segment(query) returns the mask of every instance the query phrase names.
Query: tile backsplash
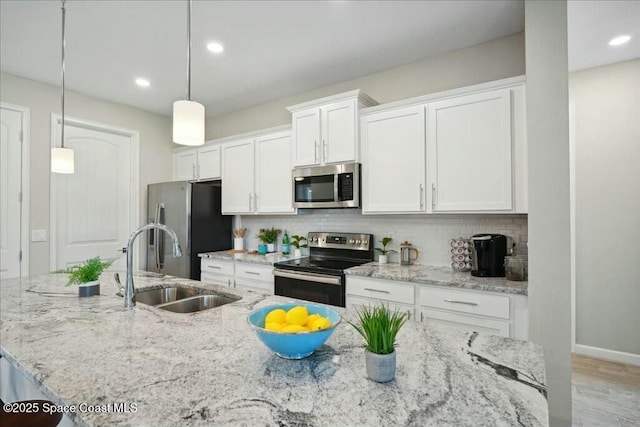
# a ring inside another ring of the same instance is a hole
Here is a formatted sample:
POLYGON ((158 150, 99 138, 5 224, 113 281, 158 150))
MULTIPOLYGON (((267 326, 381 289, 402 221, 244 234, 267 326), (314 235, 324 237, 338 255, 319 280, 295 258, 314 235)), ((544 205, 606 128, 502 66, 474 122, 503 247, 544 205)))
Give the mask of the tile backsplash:
MULTIPOLYGON (((288 231, 289 235, 297 234, 306 236, 309 231, 326 231, 368 233, 373 234, 377 244, 382 237, 389 236, 393 238, 390 248, 398 250, 401 242, 407 240, 420 250, 419 264, 449 266, 451 262, 450 257, 450 239, 460 237, 467 238, 474 234, 485 233, 496 233, 511 236, 516 244, 514 253, 527 256, 527 214, 447 214, 415 215, 362 215, 359 209, 324 209, 299 211, 298 215, 286 216, 235 216, 235 225, 249 228, 244 246, 250 250, 257 250, 259 229, 273 227, 288 231)), ((399 254, 391 254, 389 262, 399 262, 399 254)))

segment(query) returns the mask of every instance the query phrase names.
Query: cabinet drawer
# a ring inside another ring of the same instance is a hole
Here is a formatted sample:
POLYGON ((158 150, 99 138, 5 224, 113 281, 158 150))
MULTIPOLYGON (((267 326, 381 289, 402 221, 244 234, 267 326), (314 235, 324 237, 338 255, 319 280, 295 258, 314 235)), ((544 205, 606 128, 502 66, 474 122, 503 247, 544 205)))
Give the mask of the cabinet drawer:
POLYGON ((210 283, 223 286, 233 286, 233 277, 219 275, 214 273, 210 273, 202 272, 201 275, 201 282, 210 283))
POLYGON ((201 273, 209 273, 225 275, 232 276, 234 275, 234 263, 231 261, 222 261, 202 258, 201 263, 201 273))
POLYGON ((373 307, 381 303, 388 307, 391 310, 396 310, 399 312, 407 312, 409 320, 414 320, 414 305, 406 305, 390 302, 383 300, 364 298, 347 295, 346 298, 346 309, 355 313, 355 309, 360 309, 363 307, 373 307))
POLYGON ((420 286, 420 305, 424 307, 429 307, 453 311, 506 319, 510 319, 510 300, 508 296, 495 295, 486 293, 476 292, 462 291, 450 289, 420 286))
POLYGON ((437 323, 446 325, 467 331, 476 331, 500 336, 510 338, 511 334, 510 322, 506 320, 501 320, 478 317, 471 315, 467 315, 449 312, 445 312, 436 310, 422 309, 420 312, 420 321, 437 323))
POLYGON ((348 277, 346 294, 362 297, 373 298, 401 303, 410 305, 414 305, 414 285, 409 283, 373 280, 348 277))
POLYGON ((243 278, 256 281, 260 281, 267 282, 273 285, 273 266, 261 266, 252 264, 244 263, 237 263, 235 275, 236 275, 236 278, 243 278))
POLYGON ((274 293, 274 286, 273 281, 269 283, 263 281, 247 280, 242 278, 238 278, 235 282, 235 287, 254 291, 271 295, 275 294, 274 293))

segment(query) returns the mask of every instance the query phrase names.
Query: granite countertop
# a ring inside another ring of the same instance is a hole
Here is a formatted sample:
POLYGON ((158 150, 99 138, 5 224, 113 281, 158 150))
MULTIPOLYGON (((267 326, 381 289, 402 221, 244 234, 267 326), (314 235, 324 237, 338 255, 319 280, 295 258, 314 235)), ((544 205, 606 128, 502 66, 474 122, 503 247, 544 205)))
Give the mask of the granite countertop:
POLYGON ((528 295, 528 281, 509 281, 504 278, 494 277, 476 277, 467 272, 456 272, 449 267, 420 265, 416 264, 410 265, 390 264, 380 264, 376 262, 372 262, 345 270, 345 274, 349 275, 410 282, 441 286, 445 286, 503 293, 528 295))
POLYGON ((217 252, 211 252, 198 254, 199 257, 219 260, 234 261, 267 265, 272 265, 277 262, 285 261, 295 259, 294 254, 287 255, 277 252, 263 255, 261 254, 245 252, 219 251, 217 252))
POLYGON ((64 286, 66 275, 47 275, 3 281, 0 291, 1 356, 27 376, 53 403, 72 405, 105 405, 118 402, 136 403, 136 412, 77 412, 68 415, 80 425, 187 426, 197 425, 328 426, 354 426, 395 425, 414 426, 507 425, 548 426, 543 349, 533 343, 468 332, 429 323, 407 322, 398 335, 396 380, 384 385, 367 380, 361 339, 347 322, 343 321, 326 343, 310 357, 296 362, 277 357, 260 342, 246 323, 246 316, 253 308, 291 300, 182 279, 149 274, 135 278, 137 289, 178 283, 241 295, 241 300, 218 308, 190 314, 173 313, 141 304, 126 312, 114 289, 103 285, 101 296, 77 298, 77 288, 64 286))

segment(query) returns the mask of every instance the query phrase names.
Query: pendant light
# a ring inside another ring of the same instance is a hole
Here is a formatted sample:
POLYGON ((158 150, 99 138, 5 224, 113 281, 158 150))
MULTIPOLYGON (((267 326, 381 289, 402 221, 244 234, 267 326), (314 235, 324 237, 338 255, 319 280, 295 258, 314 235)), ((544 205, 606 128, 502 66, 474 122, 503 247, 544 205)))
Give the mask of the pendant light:
POLYGON ((173 141, 178 144, 194 146, 204 144, 205 116, 205 109, 203 105, 197 102, 191 100, 191 9, 192 1, 188 0, 187 33, 187 99, 174 102, 173 107, 173 141))
POLYGON ((72 149, 64 147, 65 112, 65 11, 65 0, 62 0, 62 44, 61 89, 61 107, 62 111, 61 122, 61 146, 52 148, 51 151, 51 171, 55 173, 70 174, 74 173, 74 153, 72 149))

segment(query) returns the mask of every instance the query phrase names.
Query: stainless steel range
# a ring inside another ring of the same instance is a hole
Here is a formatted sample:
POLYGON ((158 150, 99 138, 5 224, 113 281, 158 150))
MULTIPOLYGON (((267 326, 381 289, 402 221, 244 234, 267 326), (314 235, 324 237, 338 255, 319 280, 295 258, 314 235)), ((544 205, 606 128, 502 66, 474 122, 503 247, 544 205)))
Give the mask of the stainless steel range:
POLYGON ((275 285, 275 294, 288 297, 339 306, 345 307, 345 269, 364 264, 373 260, 373 235, 367 234, 323 232, 312 232, 308 234, 309 257, 276 263, 274 267, 275 285))

